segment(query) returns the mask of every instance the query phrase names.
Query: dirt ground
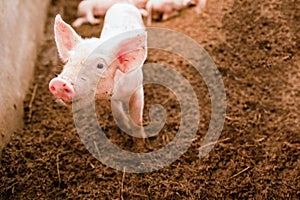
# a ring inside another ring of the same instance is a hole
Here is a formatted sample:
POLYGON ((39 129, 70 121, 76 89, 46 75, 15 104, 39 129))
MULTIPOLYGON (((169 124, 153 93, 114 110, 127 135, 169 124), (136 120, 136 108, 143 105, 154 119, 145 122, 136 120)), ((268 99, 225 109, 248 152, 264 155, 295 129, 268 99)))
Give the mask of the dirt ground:
MULTIPOLYGON (((76 131, 70 108, 58 104, 48 90, 48 83, 62 68, 53 38, 53 26, 54 18, 57 13, 62 14, 63 19, 70 23, 75 19, 78 1, 52 0, 49 10, 45 33, 45 40, 36 62, 36 69, 33 83, 24 103, 25 107, 25 127, 13 134, 12 139, 3 152, 0 169, 0 199, 6 200, 11 199, 216 199, 300 199, 300 37, 300 0, 271 0, 267 1, 253 0, 226 0, 222 1, 208 0, 208 7, 202 15, 197 16, 193 7, 182 11, 179 16, 164 22, 154 22, 152 26, 165 27, 186 34, 201 44, 214 60, 222 76, 226 91, 227 104, 226 121, 219 141, 205 158, 199 159, 198 154, 211 117, 210 107, 211 103, 205 83, 190 65, 173 55, 150 50, 147 62, 159 62, 175 68, 185 76, 197 93, 201 115, 200 123, 196 137, 188 151, 175 162, 155 172, 139 174, 122 172, 105 166, 91 155, 82 143, 76 131)), ((150 140, 146 151, 159 149, 171 140, 178 130, 180 109, 174 95, 165 88, 158 86, 145 86, 145 122, 149 121, 147 112, 150 106, 157 103, 163 104, 167 111, 167 123, 160 134, 150 140)), ((100 123, 109 137, 123 148, 134 151, 143 151, 134 147, 130 136, 123 136, 112 122, 112 118, 108 105, 100 104, 101 110, 100 123)), ((101 30, 99 26, 84 25, 75 30, 84 37, 99 36, 101 30)))

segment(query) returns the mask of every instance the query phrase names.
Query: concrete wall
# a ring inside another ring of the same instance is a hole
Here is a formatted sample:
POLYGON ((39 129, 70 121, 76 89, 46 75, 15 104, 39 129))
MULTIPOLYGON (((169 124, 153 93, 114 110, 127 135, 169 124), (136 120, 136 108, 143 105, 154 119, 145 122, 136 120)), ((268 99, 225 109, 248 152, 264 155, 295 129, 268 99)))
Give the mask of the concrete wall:
POLYGON ((33 74, 34 64, 37 54, 39 45, 42 39, 45 22, 47 15, 47 8, 49 4, 49 0, 0 0, 0 71, 0 152, 0 159, 2 150, 5 145, 9 140, 11 133, 17 129, 22 127, 23 123, 23 100, 25 96, 33 74))

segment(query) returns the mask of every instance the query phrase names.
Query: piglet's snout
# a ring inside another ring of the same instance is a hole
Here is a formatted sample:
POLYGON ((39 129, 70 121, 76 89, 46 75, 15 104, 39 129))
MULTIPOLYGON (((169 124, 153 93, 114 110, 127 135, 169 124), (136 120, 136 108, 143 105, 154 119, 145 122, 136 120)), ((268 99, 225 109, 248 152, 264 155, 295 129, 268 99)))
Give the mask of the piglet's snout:
POLYGON ((57 77, 52 79, 49 84, 49 89, 54 96, 58 99, 60 99, 64 101, 66 103, 70 103, 75 95, 75 91, 72 83, 61 78, 57 77))

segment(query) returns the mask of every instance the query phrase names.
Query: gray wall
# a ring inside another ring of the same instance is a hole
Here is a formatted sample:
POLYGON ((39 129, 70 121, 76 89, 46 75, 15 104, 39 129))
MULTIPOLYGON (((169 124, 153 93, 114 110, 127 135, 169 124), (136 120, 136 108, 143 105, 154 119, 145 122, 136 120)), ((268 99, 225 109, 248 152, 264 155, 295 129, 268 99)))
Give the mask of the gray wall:
POLYGON ((0 71, 0 152, 0 158, 3 147, 9 140, 11 133, 17 129, 22 127, 23 111, 23 101, 32 78, 34 65, 38 50, 39 45, 42 40, 43 33, 45 22, 47 15, 47 8, 49 4, 49 0, 0 0, 0 71))

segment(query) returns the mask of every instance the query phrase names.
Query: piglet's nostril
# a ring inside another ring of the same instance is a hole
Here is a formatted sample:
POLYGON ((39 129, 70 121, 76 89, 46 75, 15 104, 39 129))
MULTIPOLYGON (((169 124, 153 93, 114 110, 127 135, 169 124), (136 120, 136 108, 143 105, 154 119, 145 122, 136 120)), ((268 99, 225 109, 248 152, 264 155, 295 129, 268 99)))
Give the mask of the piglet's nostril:
POLYGON ((67 93, 70 93, 70 90, 67 88, 66 88, 63 90, 67 93))
POLYGON ((50 89, 51 91, 55 91, 57 89, 53 86, 51 86, 50 89))

